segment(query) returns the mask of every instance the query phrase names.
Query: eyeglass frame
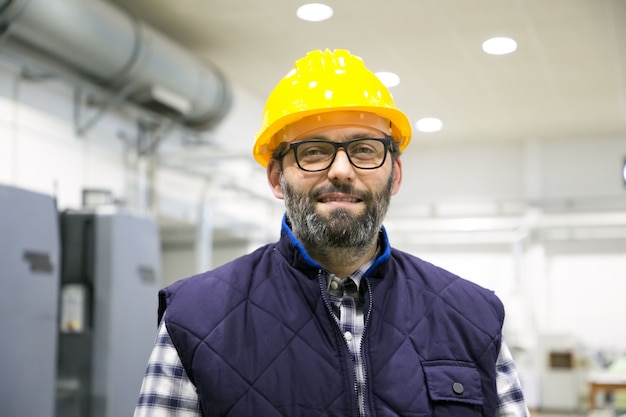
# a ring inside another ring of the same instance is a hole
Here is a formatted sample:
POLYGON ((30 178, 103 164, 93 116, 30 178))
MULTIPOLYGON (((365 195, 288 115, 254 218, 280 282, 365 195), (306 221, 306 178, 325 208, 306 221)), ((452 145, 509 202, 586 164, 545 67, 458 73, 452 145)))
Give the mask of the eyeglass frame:
POLYGON ((388 152, 393 157, 400 153, 393 137, 386 134, 384 138, 362 137, 355 138, 347 141, 337 142, 321 139, 312 139, 293 142, 282 142, 279 146, 273 153, 273 159, 280 161, 281 165, 284 157, 293 149, 294 159, 299 169, 305 172, 321 172, 330 168, 335 161, 339 148, 343 148, 347 158, 351 165, 356 169, 369 170, 377 169, 383 166, 386 161, 388 152), (384 154, 381 163, 374 167, 360 167, 354 164, 347 151, 346 147, 351 143, 363 140, 375 140, 381 142, 384 146, 384 154), (328 166, 322 169, 310 170, 302 167, 297 155, 297 149, 301 144, 315 142, 328 143, 334 147, 334 152, 332 157, 329 161, 328 166))

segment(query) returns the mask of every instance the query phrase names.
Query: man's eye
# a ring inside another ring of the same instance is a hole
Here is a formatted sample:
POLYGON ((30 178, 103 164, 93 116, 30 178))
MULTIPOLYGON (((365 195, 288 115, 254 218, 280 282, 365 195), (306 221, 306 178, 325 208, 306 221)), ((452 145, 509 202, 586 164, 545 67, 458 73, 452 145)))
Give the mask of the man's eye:
POLYGON ((320 152, 319 149, 315 148, 306 148, 301 151, 301 154, 305 156, 311 156, 316 155, 320 152))
POLYGON ((352 149, 352 152, 356 154, 362 154, 375 153, 375 150, 369 146, 366 146, 362 145, 364 146, 359 146, 352 149))
POLYGON ((325 156, 329 154, 329 150, 325 147, 315 146, 301 146, 299 150, 299 154, 303 157, 325 156))

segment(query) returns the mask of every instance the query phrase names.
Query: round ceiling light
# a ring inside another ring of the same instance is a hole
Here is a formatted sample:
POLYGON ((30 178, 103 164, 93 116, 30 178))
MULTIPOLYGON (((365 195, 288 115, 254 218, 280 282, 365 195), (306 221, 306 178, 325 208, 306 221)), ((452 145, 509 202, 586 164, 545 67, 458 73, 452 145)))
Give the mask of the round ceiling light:
POLYGON ((311 4, 306 4, 299 7, 296 12, 297 17, 301 19, 306 21, 317 22, 321 21, 326 20, 333 16, 333 9, 329 6, 319 3, 309 3, 311 4))
POLYGON ((415 125, 418 131, 428 133, 440 131, 444 125, 440 119, 431 117, 426 117, 428 118, 423 118, 418 120, 415 125))
POLYGON ((494 37, 483 42, 482 47, 483 51, 488 54, 495 55, 503 55, 508 54, 514 52, 517 48, 517 44, 515 40, 511 38, 505 37, 494 37))
POLYGON ((375 74, 382 83, 388 88, 397 86, 400 82, 400 78, 397 74, 390 72, 386 72, 382 71, 384 72, 376 72, 375 74))

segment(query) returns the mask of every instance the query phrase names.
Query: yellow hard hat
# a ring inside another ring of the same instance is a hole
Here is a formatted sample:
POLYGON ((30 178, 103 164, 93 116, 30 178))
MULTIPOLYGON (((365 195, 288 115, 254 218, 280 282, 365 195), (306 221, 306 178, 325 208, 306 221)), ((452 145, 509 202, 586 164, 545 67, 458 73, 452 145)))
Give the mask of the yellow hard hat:
POLYGON ((396 108, 394 100, 389 91, 373 72, 366 68, 361 58, 353 55, 348 51, 339 49, 332 51, 328 50, 322 51, 311 51, 304 57, 295 62, 294 67, 277 85, 269 96, 265 106, 261 129, 257 132, 253 152, 255 158, 263 167, 267 166, 273 151, 281 140, 275 138, 276 133, 288 125, 310 115, 345 110, 363 111, 376 114, 388 120, 391 124, 392 135, 399 144, 400 151, 405 149, 411 138, 411 125, 406 115, 396 108))

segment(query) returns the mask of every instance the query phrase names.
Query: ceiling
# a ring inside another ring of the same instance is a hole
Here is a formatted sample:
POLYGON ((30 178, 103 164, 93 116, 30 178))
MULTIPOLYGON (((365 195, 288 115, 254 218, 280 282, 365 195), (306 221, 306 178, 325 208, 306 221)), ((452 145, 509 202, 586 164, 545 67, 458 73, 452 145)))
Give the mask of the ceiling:
POLYGON ((326 0, 335 12, 330 20, 315 23, 298 20, 295 9, 306 1, 280 0, 252 1, 246 0, 113 0, 144 21, 172 38, 196 55, 217 65, 229 79, 264 100, 277 82, 291 67, 293 62, 312 49, 347 49, 363 58, 372 71, 393 71, 401 77, 401 84, 391 89, 398 106, 413 120, 424 117, 439 117, 444 123, 443 131, 435 133, 414 133, 415 142, 486 140, 516 140, 527 137, 547 138, 626 133, 626 2, 622 0, 376 0, 326 0), (493 56, 481 52, 482 41, 495 36, 509 36, 518 42, 518 50, 511 55, 493 56))
MULTIPOLYGON (((295 16, 296 8, 305 1, 281 0, 252 1, 247 0, 110 0, 176 41, 201 59, 216 65, 232 83, 246 90, 263 102, 280 78, 290 70, 294 61, 313 49, 346 49, 363 58, 371 71, 393 71, 401 77, 400 85, 391 89, 397 105, 414 121, 424 117, 437 117, 443 121, 443 129, 435 133, 414 132, 413 144, 423 145, 481 141, 518 141, 528 138, 544 140, 583 137, 626 135, 626 1, 620 0, 325 0, 335 10, 331 20, 316 23, 301 21, 295 16), (486 55, 481 48, 482 41, 495 36, 507 36, 516 39, 518 46, 516 53, 500 56, 486 55)), ((261 114, 250 122, 256 131, 261 121, 261 114)), ((406 150, 405 157, 420 147, 412 145, 406 150)), ((252 161, 248 150, 243 156, 252 161)))

